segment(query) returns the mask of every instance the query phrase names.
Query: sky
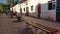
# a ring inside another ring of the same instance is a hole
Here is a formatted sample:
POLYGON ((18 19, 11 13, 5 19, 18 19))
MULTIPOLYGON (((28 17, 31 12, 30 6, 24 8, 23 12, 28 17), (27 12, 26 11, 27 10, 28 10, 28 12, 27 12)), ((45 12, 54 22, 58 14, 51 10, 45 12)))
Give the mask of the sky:
POLYGON ((7 0, 0 0, 1 3, 2 1, 5 5, 6 1, 7 0))

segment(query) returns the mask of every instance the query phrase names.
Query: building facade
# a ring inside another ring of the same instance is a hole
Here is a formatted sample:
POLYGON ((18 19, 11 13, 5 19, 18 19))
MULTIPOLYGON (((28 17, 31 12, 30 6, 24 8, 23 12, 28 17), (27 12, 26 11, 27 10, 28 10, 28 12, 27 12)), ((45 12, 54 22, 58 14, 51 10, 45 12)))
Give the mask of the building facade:
MULTIPOLYGON (((22 14, 25 15, 35 17, 46 19, 52 21, 59 21, 60 19, 60 15, 59 17, 60 11, 59 13, 60 9, 60 3, 59 5, 60 0, 26 0, 26 1, 20 4, 20 7, 19 12, 22 11, 22 14)), ((15 8, 17 11, 19 10, 15 8)), ((18 8, 18 7, 17 6, 17 8, 18 8)))

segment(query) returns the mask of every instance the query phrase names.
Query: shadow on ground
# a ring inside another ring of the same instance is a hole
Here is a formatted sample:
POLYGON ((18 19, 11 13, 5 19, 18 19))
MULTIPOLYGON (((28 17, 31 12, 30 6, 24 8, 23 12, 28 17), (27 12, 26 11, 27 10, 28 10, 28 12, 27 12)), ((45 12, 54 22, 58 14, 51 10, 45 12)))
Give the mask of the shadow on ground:
POLYGON ((21 31, 20 29, 20 34, 34 34, 34 32, 30 29, 32 28, 25 28, 21 31))

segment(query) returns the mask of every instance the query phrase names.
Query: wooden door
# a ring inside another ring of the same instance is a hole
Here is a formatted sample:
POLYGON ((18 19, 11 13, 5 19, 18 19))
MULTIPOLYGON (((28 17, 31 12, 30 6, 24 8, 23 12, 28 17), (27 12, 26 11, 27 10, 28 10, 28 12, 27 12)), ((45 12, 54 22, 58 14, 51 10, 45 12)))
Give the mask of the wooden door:
POLYGON ((29 16, 29 9, 30 8, 26 7, 26 16, 29 16))
POLYGON ((41 4, 38 4, 38 17, 40 17, 41 11, 41 4))

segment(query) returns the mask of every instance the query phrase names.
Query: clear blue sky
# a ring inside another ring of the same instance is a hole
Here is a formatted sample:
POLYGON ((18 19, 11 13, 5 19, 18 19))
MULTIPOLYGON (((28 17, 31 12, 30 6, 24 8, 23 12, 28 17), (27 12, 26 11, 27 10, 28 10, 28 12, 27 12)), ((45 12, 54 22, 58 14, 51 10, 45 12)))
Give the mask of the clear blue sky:
POLYGON ((7 0, 0 0, 1 3, 2 1, 5 5, 6 1, 7 0))

